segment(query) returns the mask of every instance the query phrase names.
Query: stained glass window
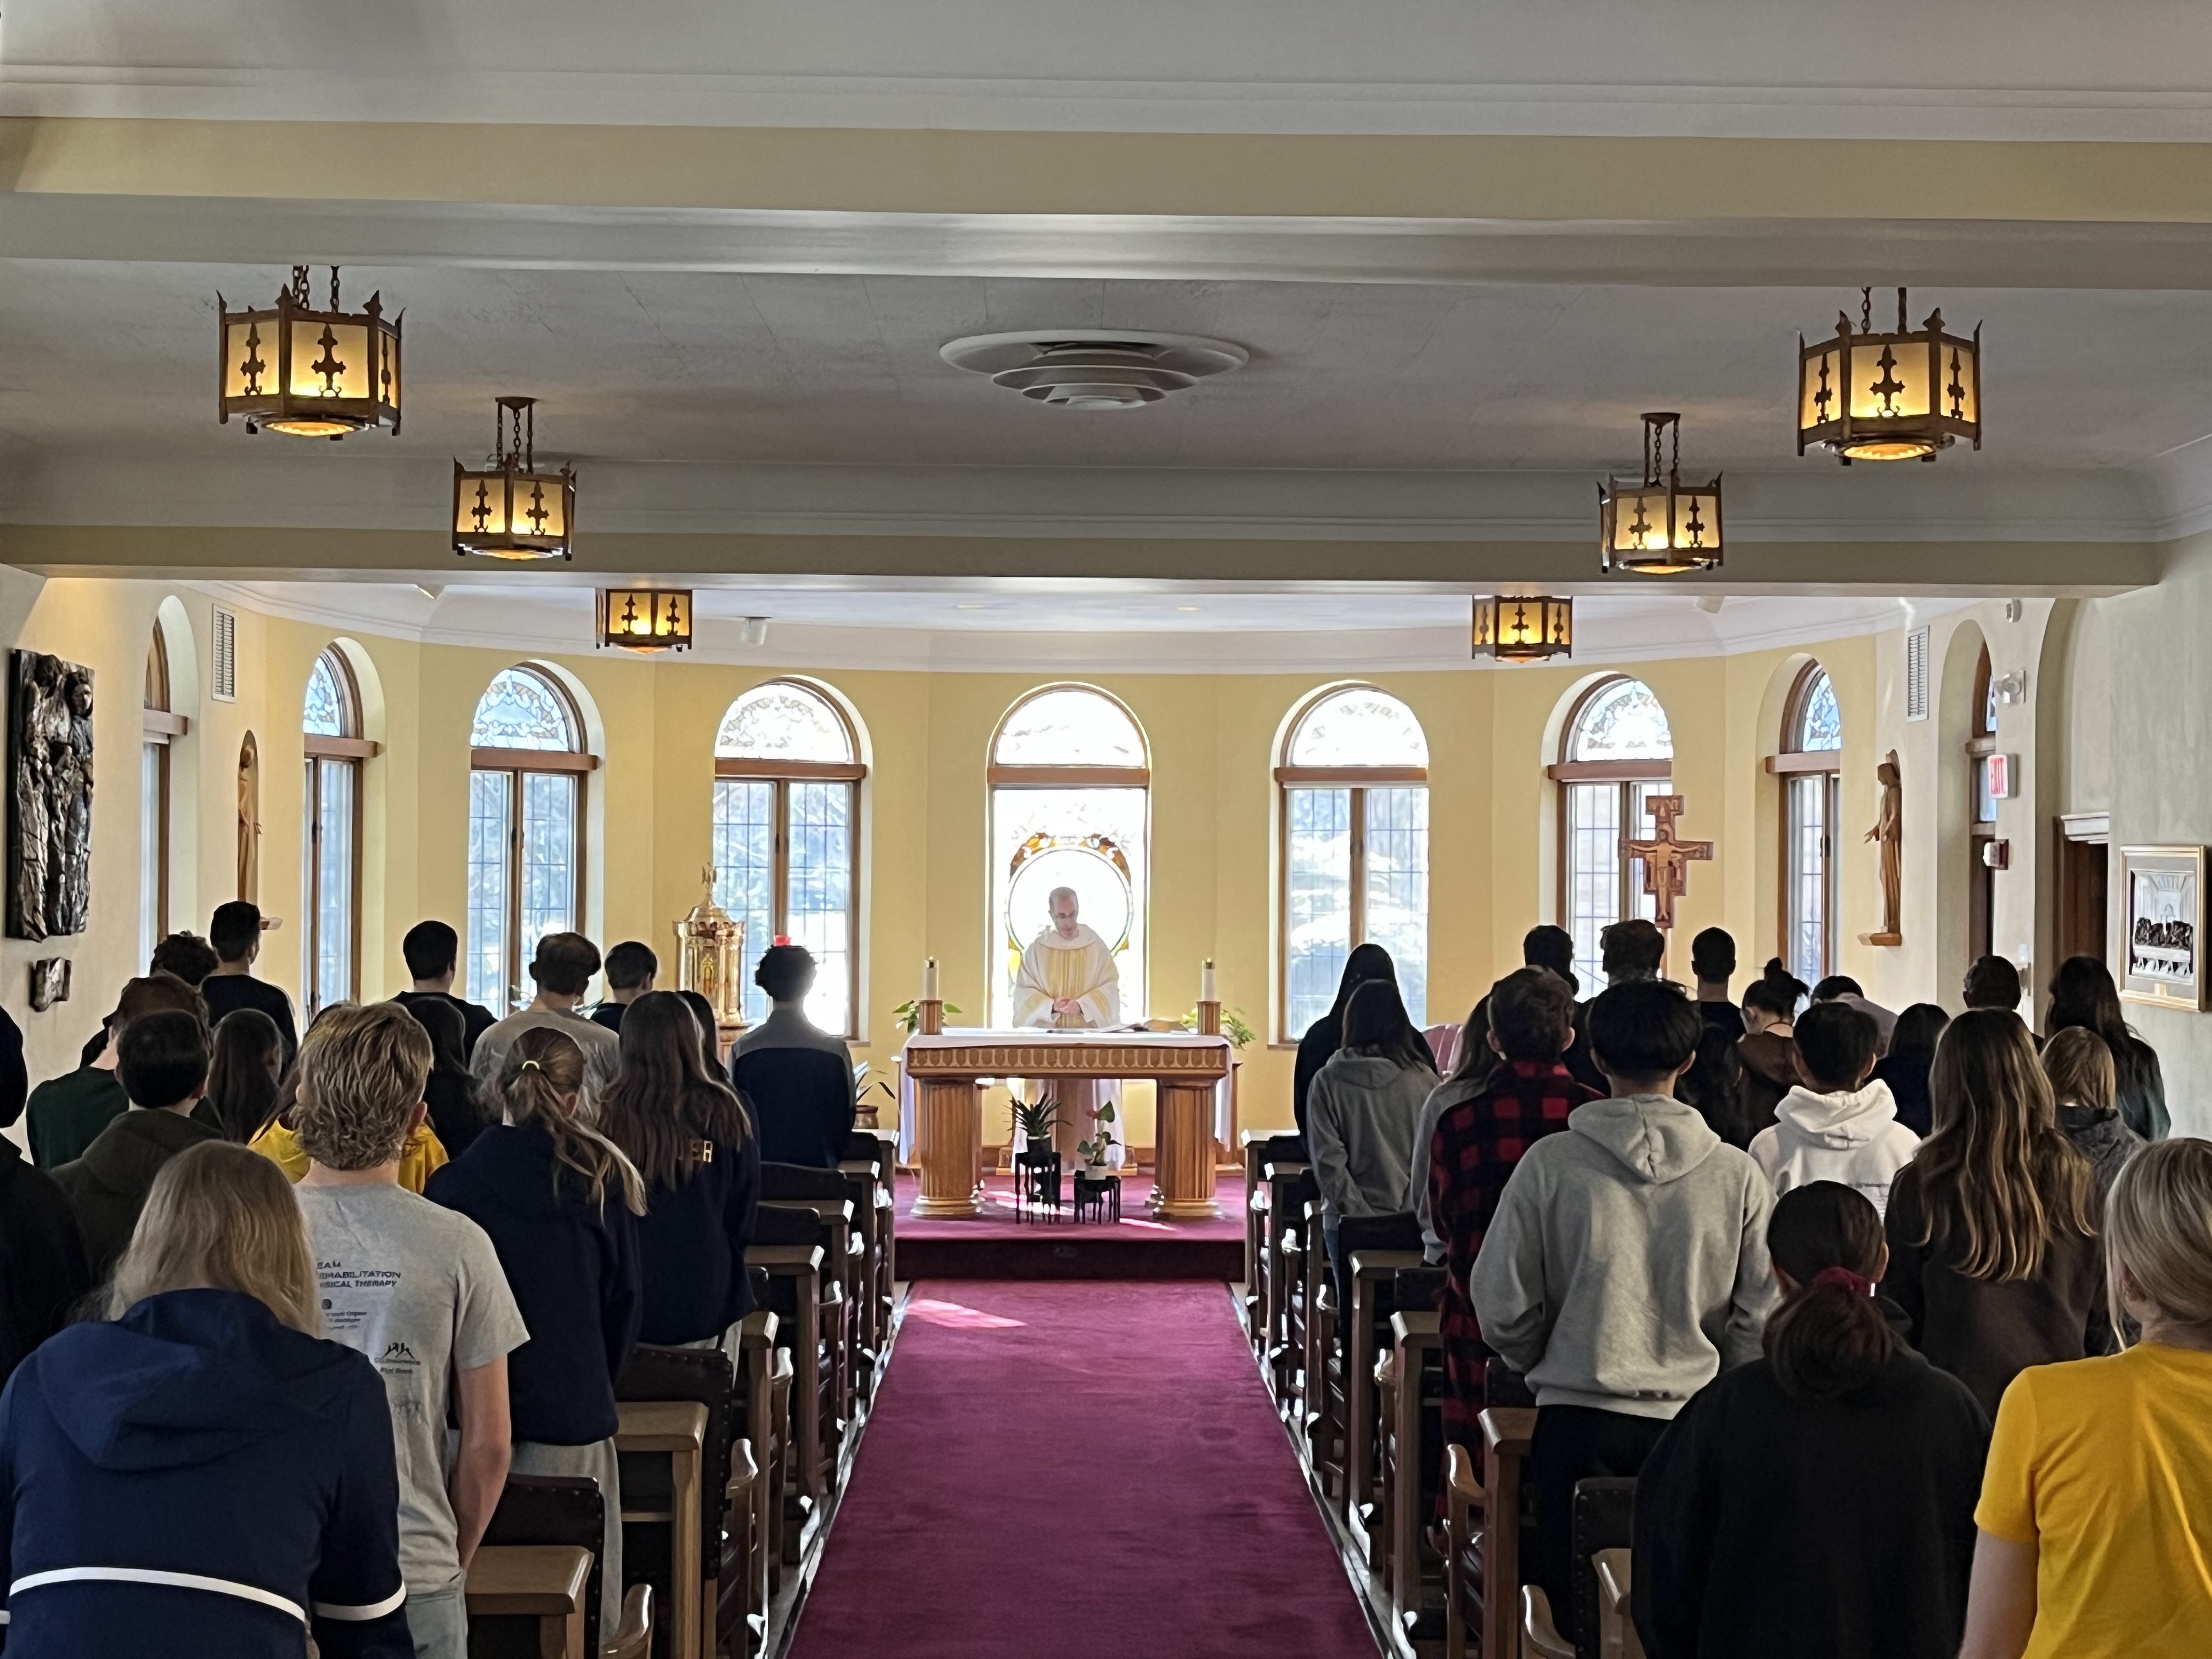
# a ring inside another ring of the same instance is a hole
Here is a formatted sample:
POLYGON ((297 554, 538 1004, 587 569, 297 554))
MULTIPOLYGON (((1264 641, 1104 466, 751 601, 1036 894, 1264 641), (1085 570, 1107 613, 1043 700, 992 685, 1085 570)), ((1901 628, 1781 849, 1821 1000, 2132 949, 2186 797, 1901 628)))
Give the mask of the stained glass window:
POLYGON ((302 702, 302 732, 307 741, 303 799, 303 977, 309 1013, 353 997, 358 850, 357 820, 361 782, 359 757, 317 750, 316 740, 360 737, 359 704, 350 668, 335 645, 321 653, 311 668, 302 702))
POLYGON ((848 763, 855 761, 851 734, 844 720, 823 696, 805 686, 778 680, 755 688, 741 696, 726 711, 717 733, 715 753, 718 757, 848 763))
POLYGON ((1672 759, 1671 732, 1665 712, 1656 695, 1642 681, 1625 678, 1607 684, 1587 700, 1579 714, 1571 739, 1567 758, 1575 762, 1634 759, 1672 759))
POLYGON ((1000 765, 1143 767, 1148 763, 1143 736, 1126 710, 1102 693, 1083 687, 1057 687, 1040 692, 1019 704, 1006 717, 992 757, 1000 765))
POLYGON ((304 700, 302 726, 305 734, 334 737, 353 737, 352 699, 343 678, 347 671, 327 650, 318 658, 310 673, 304 700))
POLYGON ((574 751, 581 747, 568 702, 544 675, 525 667, 511 667, 495 675, 477 704, 471 736, 471 747, 574 751))
POLYGON ((1353 687, 1330 693, 1315 702, 1298 720, 1285 758, 1289 765, 1308 767, 1382 766, 1426 766, 1429 757, 1425 735, 1412 711, 1398 699, 1373 687, 1353 687))
POLYGON ((1800 692, 1794 746, 1798 752, 1836 750, 1841 748, 1840 714, 1832 682, 1825 670, 1815 667, 1800 692))
MULTIPOLYGON (((857 843, 861 776, 854 729, 828 695, 805 683, 779 680, 756 686, 731 704, 718 728, 712 830, 717 902, 745 927, 745 954, 754 960, 779 935, 806 947, 817 961, 817 976, 805 1012, 821 1029, 857 1036, 857 843), (820 776, 823 767, 836 768, 842 775, 820 776)), ((769 1000, 747 975, 740 1006, 749 1024, 767 1018, 769 1000)))

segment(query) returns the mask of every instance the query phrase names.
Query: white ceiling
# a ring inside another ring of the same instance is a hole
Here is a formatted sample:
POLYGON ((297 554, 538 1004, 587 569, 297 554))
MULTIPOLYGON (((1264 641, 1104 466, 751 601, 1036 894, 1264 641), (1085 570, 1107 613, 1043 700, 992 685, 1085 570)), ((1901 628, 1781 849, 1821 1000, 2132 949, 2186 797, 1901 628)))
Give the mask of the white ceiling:
POLYGON ((1793 453, 1792 397, 1798 331, 1825 332, 1849 294, 1821 289, 1229 282, 1190 283, 398 268, 349 270, 355 301, 376 286, 406 317, 408 404, 404 435, 307 443, 215 422, 210 384, 216 293, 264 303, 280 277, 266 267, 0 261, 0 511, 13 520, 437 525, 451 457, 473 461, 489 447, 495 394, 538 395, 541 455, 575 460, 585 479, 581 523, 599 529, 743 527, 763 512, 896 523, 1073 511, 1089 525, 1291 520, 1356 531, 1413 518, 1428 528, 1545 535, 1587 520, 1596 477, 1636 468, 1642 410, 1683 411, 1685 474, 1729 473, 1746 528, 1776 536, 1849 536, 1869 523, 1889 533, 2028 537, 2145 533, 2186 506, 2212 430, 2212 292, 1918 291, 1912 319, 1939 302, 1954 326, 1984 323, 1988 448, 1924 466, 1851 468, 1793 453), (1049 325, 1144 327, 1224 336, 1252 349, 1250 366, 1142 410, 1103 414, 1040 407, 942 362, 939 345, 960 334, 1049 325))
POLYGON ((1942 137, 2202 139, 2212 132, 2212 12, 2193 0, 1870 0, 1846 8, 1810 0, 362 0, 307 6, 293 0, 10 0, 0 34, 0 112, 370 120, 417 119, 1112 130, 1811 133, 1942 137))

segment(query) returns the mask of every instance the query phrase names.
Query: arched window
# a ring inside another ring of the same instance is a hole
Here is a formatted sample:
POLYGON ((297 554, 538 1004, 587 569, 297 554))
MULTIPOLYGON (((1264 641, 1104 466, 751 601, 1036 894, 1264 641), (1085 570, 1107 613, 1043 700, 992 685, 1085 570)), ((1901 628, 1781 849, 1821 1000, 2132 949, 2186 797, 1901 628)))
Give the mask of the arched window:
POLYGON ((361 702, 352 671, 343 652, 334 645, 319 654, 310 672, 303 702, 301 726, 306 763, 303 801, 303 977, 309 1018, 319 1009, 356 996, 358 963, 360 767, 374 748, 362 738, 361 702))
POLYGON ((1984 855, 1996 835, 1997 802, 1991 787, 1990 759, 1996 751, 1998 709, 1990 653, 1985 641, 1979 647, 1970 707, 1971 734, 1967 747, 1972 805, 1969 835, 1969 960, 1994 953, 1994 903, 1996 872, 1989 866, 1984 855))
POLYGON ((1656 902, 1644 890, 1642 860, 1622 858, 1621 841, 1650 836, 1656 828, 1645 805, 1650 797, 1668 793, 1672 770, 1671 729, 1656 695, 1642 681, 1624 677, 1598 682, 1582 695, 1566 725, 1560 762, 1548 769, 1560 787, 1559 915, 1574 940, 1577 971, 1588 994, 1603 984, 1599 936, 1604 927, 1627 916, 1656 917, 1656 902))
POLYGON ((1331 1006, 1347 954, 1355 943, 1372 940, 1390 951, 1408 1012, 1416 1024, 1425 1024, 1429 854, 1426 741, 1419 723, 1406 704, 1377 688, 1362 685, 1331 689, 1311 700, 1291 723, 1276 776, 1279 790, 1283 879, 1279 895, 1281 1037, 1293 1041, 1331 1006))
POLYGON ((146 665, 143 698, 141 801, 141 958, 149 958, 155 945, 169 931, 171 842, 171 743, 188 729, 187 720, 172 712, 172 690, 167 643, 158 622, 152 631, 146 665))
POLYGON ((544 934, 575 929, 582 909, 584 780, 599 763, 585 748, 582 721, 568 693, 550 674, 528 664, 496 673, 477 704, 472 724, 465 995, 503 1014, 531 1000, 523 982, 524 968, 544 934))
POLYGON ((1781 751, 1768 763, 1783 783, 1782 957, 1792 973, 1813 984, 1835 971, 1840 865, 1836 851, 1842 739, 1840 714, 1831 678, 1818 663, 1808 663, 1799 673, 1786 705, 1781 751))
POLYGON ((1119 702, 1087 685, 1054 685, 1030 693, 1008 711, 994 737, 988 775, 991 793, 992 939, 991 1019, 994 1025, 1012 1023, 1012 988, 1023 951, 1048 924, 1048 901, 1053 889, 1067 886, 1078 894, 1081 921, 1097 932, 1112 951, 1120 974, 1121 1014, 1127 1022, 1145 1018, 1149 766, 1147 745, 1136 721, 1119 702))
MULTIPOLYGON (((858 1036, 860 787, 866 773, 854 727, 840 705, 819 690, 796 680, 773 680, 750 689, 729 705, 715 740, 713 842, 718 902, 745 925, 745 953, 754 960, 777 937, 787 936, 811 951, 820 967, 806 1012, 823 1030, 858 1036)), ((742 1012, 750 1024, 767 1017, 768 999, 746 976, 742 1012)))

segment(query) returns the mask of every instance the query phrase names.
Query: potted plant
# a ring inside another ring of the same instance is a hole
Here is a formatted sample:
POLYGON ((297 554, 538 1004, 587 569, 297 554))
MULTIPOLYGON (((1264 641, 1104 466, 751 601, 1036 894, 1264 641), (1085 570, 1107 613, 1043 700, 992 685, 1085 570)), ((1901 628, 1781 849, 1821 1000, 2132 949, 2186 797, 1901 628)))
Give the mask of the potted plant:
POLYGON ((1018 1093, 1011 1097, 1010 1121, 1012 1129, 1022 1136, 1026 1152, 1051 1151, 1060 1117, 1058 1101, 1048 1097, 1034 1103, 1024 1101, 1018 1093))
POLYGON ((1111 1173, 1121 1160, 1121 1144, 1109 1126, 1116 1120, 1116 1109, 1110 1100, 1101 1103, 1096 1115, 1096 1123, 1091 1137, 1079 1141, 1076 1149, 1088 1179, 1098 1180, 1111 1173))

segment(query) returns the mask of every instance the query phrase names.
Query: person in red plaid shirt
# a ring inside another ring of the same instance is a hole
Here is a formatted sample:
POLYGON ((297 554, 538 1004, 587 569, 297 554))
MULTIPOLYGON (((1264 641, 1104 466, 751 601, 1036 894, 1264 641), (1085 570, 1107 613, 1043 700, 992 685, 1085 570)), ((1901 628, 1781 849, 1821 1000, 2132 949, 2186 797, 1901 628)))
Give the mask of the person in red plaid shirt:
POLYGON ((1565 1129, 1571 1111, 1599 1094, 1573 1079, 1562 1058, 1573 1036, 1574 999, 1566 983, 1549 969, 1531 967, 1518 970, 1495 984, 1489 996, 1486 1043, 1471 1031, 1463 1037, 1461 1064, 1431 1098, 1428 1112, 1437 1125, 1426 1145, 1425 1181, 1416 1192, 1425 1231, 1440 1243, 1449 1274, 1437 1306, 1448 1391, 1442 1403, 1446 1437, 1454 1443, 1480 1446, 1477 1419, 1484 1403, 1485 1370, 1490 1351, 1484 1344, 1468 1289, 1468 1276, 1505 1184, 1523 1152, 1540 1138, 1565 1129))

